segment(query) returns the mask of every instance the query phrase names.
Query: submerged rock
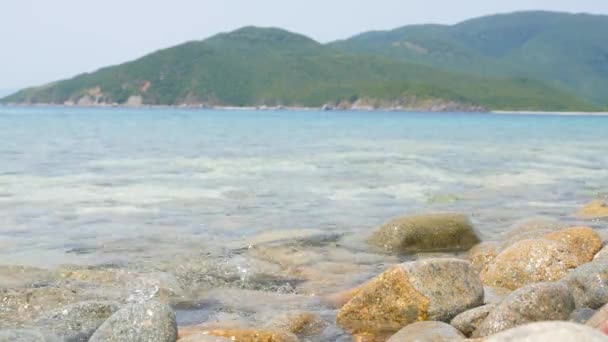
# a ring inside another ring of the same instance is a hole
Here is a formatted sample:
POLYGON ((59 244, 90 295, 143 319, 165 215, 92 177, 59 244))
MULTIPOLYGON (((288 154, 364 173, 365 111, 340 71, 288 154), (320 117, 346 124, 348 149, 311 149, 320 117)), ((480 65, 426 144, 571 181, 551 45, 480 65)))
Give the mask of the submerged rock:
POLYGON ((593 329, 579 324, 568 322, 540 322, 536 323, 528 324, 512 329, 508 330, 492 336, 479 340, 485 342, 558 342, 597 342, 606 341, 608 337, 593 329))
POLYGON ((608 203, 604 201, 600 200, 596 200, 589 203, 582 208, 577 212, 577 216, 582 218, 589 219, 608 218, 608 203))
POLYGON ((43 336, 40 332, 35 330, 21 329, 17 329, 13 330, 4 330, 0 331, 0 342, 58 342, 59 340, 54 338, 50 338, 43 336))
POLYGON ((507 297, 493 310, 489 314, 482 322, 472 335, 474 337, 482 337, 494 334, 523 324, 542 321, 561 320, 567 320, 570 314, 575 308, 573 299, 568 289, 564 284, 558 283, 538 283, 527 286, 515 291, 507 297))
POLYGON ((180 341, 191 336, 201 335, 205 335, 225 338, 231 341, 264 342, 299 342, 298 338, 292 333, 283 331, 266 329, 245 328, 233 327, 221 327, 192 326, 188 327, 180 327, 179 332, 180 341))
POLYGON ((168 305, 155 301, 149 301, 147 302, 128 305, 115 313, 102 324, 95 332, 88 342, 175 342, 177 338, 177 329, 175 315, 172 309, 168 305))
POLYGON ((428 214, 422 215, 407 216, 395 219, 381 226, 368 241, 373 245, 389 252, 406 253, 443 251, 455 251, 468 250, 480 241, 470 221, 466 216, 458 214, 428 214))
POLYGON ((599 234, 589 227, 574 227, 545 235, 544 238, 562 243, 568 247, 568 249, 578 257, 581 264, 591 261, 595 255, 602 247, 602 240, 599 234))
POLYGON ((204 334, 195 334, 184 338, 181 338, 177 341, 182 342, 229 342, 233 340, 231 340, 226 338, 215 336, 208 335, 204 334))
POLYGON ((570 270, 580 265, 579 258, 570 251, 567 246, 562 243, 545 239, 534 239, 530 240, 523 240, 518 242, 501 252, 484 270, 480 275, 485 285, 491 286, 502 287, 510 289, 516 289, 531 283, 557 281, 565 277, 570 270))
POLYGON ((41 285, 47 285, 54 280, 53 272, 43 269, 32 267, 16 265, 0 265, 0 288, 15 288, 34 287, 38 287, 41 285))
POLYGON ((595 261, 581 266, 572 271, 565 280, 575 300, 576 308, 586 308, 597 309, 608 303, 608 261, 595 261))
POLYGON ((119 304, 114 302, 81 302, 75 304, 69 305, 44 314, 31 323, 34 326, 42 331, 58 337, 64 340, 72 342, 86 342, 100 325, 115 312, 119 309, 119 304))
POLYGON ((288 312, 275 317, 266 324, 265 327, 272 330, 284 331, 292 333, 298 336, 312 336, 321 334, 323 330, 327 327, 327 323, 317 314, 309 312, 288 312))
POLYGON ((426 321, 412 324, 407 326, 391 337, 387 342, 418 342, 422 341, 443 342, 447 342, 463 340, 466 338, 454 327, 444 322, 426 321))
POLYGON ((0 327, 5 324, 14 323, 22 323, 27 322, 39 316, 42 312, 59 308, 72 303, 80 301, 81 297, 76 291, 63 287, 42 287, 38 288, 0 289, 0 327))
POLYGON ((427 320, 448 321, 460 313, 474 307, 482 305, 484 293, 482 284, 476 271, 471 267, 469 262, 455 259, 431 259, 405 263, 391 268, 366 284, 338 313, 337 321, 340 326, 353 333, 364 333, 377 334, 394 333, 403 327, 414 322, 427 320))
POLYGON ((595 310, 588 308, 581 308, 574 310, 570 315, 568 320, 571 322, 577 323, 584 324, 596 313, 596 310, 595 310))
POLYGON ((497 306, 494 304, 489 304, 471 309, 460 314, 455 317, 450 323, 454 327, 464 334, 465 336, 470 337, 474 331, 478 329, 480 325, 486 318, 489 314, 497 306))

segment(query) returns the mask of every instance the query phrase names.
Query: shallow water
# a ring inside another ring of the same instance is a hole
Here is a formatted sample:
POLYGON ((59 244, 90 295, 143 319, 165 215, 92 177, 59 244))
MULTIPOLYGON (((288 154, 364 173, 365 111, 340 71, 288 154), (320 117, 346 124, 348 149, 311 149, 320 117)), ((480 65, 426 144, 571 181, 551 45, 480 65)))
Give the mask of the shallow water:
POLYGON ((309 247, 297 249, 297 254, 286 257, 327 272, 343 271, 346 263, 352 268, 343 277, 303 287, 301 292, 328 291, 346 278, 353 284, 395 259, 366 252, 362 239, 383 222, 398 215, 431 211, 457 211, 469 214, 484 238, 491 239, 523 217, 547 216, 575 223, 571 215, 582 203, 608 194, 608 117, 576 116, 541 116, 446 113, 334 112, 265 112, 164 109, 109 109, 0 107, 0 263, 55 267, 61 264, 133 264, 160 265, 170 260, 177 266, 203 252, 215 256, 245 278, 264 267, 263 274, 281 274, 281 263, 275 260, 288 254, 259 256, 247 246, 279 240, 279 250, 293 243, 289 237, 303 237, 309 247), (274 266, 251 261, 271 259, 274 266))

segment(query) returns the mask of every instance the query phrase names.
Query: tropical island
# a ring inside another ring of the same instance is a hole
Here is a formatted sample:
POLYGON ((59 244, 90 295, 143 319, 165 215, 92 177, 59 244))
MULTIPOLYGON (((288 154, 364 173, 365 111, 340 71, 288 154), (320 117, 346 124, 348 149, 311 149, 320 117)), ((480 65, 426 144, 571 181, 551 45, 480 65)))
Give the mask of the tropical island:
POLYGON ((366 32, 345 40, 322 44, 308 37, 276 28, 245 27, 232 32, 219 34, 205 40, 189 42, 152 53, 137 60, 41 86, 24 89, 2 99, 0 103, 74 105, 88 106, 105 105, 150 105, 216 107, 298 107, 350 109, 380 109, 446 111, 542 111, 587 112, 608 111, 608 16, 549 12, 518 12, 472 19, 452 26, 440 25, 421 25, 407 26, 390 31, 366 32))

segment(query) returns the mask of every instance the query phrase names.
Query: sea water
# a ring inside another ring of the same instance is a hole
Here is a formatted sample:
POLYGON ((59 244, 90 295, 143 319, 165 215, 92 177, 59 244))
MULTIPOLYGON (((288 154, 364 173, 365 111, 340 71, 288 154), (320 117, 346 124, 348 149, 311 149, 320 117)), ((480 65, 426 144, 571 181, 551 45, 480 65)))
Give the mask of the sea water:
POLYGON ((54 267, 61 264, 86 264, 161 260, 210 245, 229 248, 248 245, 259 236, 281 236, 287 238, 301 230, 334 233, 362 239, 382 223, 399 215, 440 211, 453 211, 468 214, 484 239, 492 239, 520 219, 544 215, 568 222, 583 203, 608 194, 608 117, 594 116, 500 115, 485 113, 436 113, 194 110, 171 108, 140 109, 39 107, 0 107, 0 259, 2 263, 54 267))

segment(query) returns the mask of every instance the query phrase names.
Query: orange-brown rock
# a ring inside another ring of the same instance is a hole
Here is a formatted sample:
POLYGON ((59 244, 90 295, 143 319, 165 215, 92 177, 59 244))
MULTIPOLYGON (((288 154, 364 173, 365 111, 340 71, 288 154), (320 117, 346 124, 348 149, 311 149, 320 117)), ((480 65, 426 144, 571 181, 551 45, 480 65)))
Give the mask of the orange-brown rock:
POLYGON ((395 333, 403 327, 414 322, 428 320, 449 321, 459 313, 483 304, 483 287, 476 271, 471 267, 469 262, 456 259, 430 259, 420 261, 410 262, 395 266, 368 282, 355 297, 342 307, 338 314, 337 323, 351 333, 358 334, 385 335, 395 333))
POLYGON ((291 333, 282 331, 262 329, 228 327, 224 328, 200 326, 191 326, 189 327, 180 327, 179 330, 178 340, 186 338, 195 335, 207 335, 226 338, 233 341, 252 342, 297 342, 299 341, 297 337, 291 333))
POLYGON ((578 211, 577 216, 582 218, 591 219, 604 218, 608 218, 608 202, 600 200, 596 200, 591 202, 578 211))
POLYGON ((489 242, 483 242, 473 247, 469 252, 468 256, 473 268, 479 272, 480 272, 497 256, 498 252, 498 246, 496 242, 489 242))
POLYGON ((266 324, 265 328, 280 331, 290 332, 299 336, 311 336, 319 334, 326 328, 327 324, 318 314, 303 311, 301 312, 291 312, 285 313, 273 318, 271 321, 266 324))
POLYGON ((545 235, 543 238, 560 242, 566 245, 570 251, 578 257, 581 264, 592 261, 595 255, 602 247, 602 240, 599 234, 589 227, 575 227, 567 229, 545 235))
POLYGON ((516 243, 503 251, 491 262, 481 274, 481 277, 484 283, 489 286, 502 287, 513 290, 532 283, 557 281, 565 277, 570 270, 582 264, 577 256, 569 250, 568 246, 563 243, 546 239, 532 239, 530 240, 523 240, 516 243))

